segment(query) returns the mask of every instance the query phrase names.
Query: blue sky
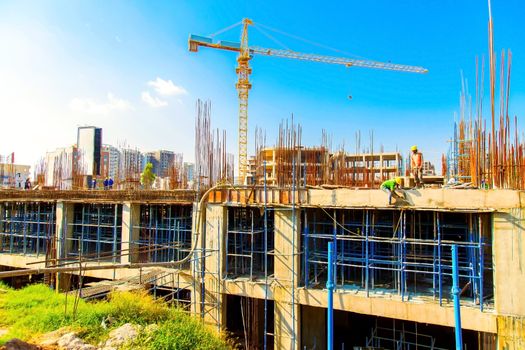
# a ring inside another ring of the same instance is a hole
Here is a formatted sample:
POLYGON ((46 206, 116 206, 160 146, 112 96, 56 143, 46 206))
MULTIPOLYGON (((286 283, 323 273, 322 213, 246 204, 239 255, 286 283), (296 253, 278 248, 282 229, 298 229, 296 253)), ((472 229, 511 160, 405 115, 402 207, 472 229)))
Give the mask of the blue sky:
MULTIPOLYGON (((226 1, 0 1, 0 115, 2 119, 1 155, 15 150, 19 162, 32 164, 48 150, 75 143, 77 125, 96 125, 104 128, 104 143, 127 144, 145 151, 162 148, 183 152, 187 160, 193 160, 194 106, 197 98, 212 100, 212 125, 227 130, 229 152, 237 153, 237 94, 235 90, 235 54, 207 49, 189 54, 187 44, 188 33, 210 35, 248 16, 258 23, 352 54, 350 58, 360 58, 423 66, 430 70, 426 75, 355 68, 266 57, 254 57, 249 110, 249 135, 252 140, 255 126, 266 129, 269 144, 275 143, 279 122, 292 114, 303 127, 303 144, 319 144, 323 127, 331 134, 334 147, 344 142, 347 149, 355 149, 355 131, 362 131, 362 144, 368 144, 369 131, 374 129, 375 149, 383 145, 386 151, 400 149, 404 153, 413 144, 418 144, 427 157, 436 162, 446 149, 455 111, 459 110, 460 69, 471 83, 469 88, 474 92, 475 56, 487 53, 487 5, 485 1, 343 1, 336 2, 226 1)), ((518 0, 493 2, 496 51, 509 47, 513 53, 511 113, 522 117, 525 110, 525 4, 518 0)), ((298 51, 332 55, 342 55, 274 32, 266 31, 285 46, 298 51)), ((281 48, 255 28, 250 28, 250 43, 258 46, 281 48)), ((216 38, 238 41, 240 31, 239 26, 216 38)))

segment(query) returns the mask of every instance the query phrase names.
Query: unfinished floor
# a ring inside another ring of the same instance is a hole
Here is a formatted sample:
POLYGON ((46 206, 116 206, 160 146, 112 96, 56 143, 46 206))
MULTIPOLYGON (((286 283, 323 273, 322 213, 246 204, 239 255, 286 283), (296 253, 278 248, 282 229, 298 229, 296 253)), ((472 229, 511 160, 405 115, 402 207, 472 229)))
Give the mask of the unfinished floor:
MULTIPOLYGON (((408 192, 408 206, 387 206, 385 195, 377 190, 317 189, 237 188, 212 191, 201 209, 183 193, 180 198, 152 193, 132 200, 114 193, 102 201, 99 194, 61 197, 52 192, 47 199, 41 191, 33 198, 31 193, 0 196, 0 264, 5 269, 52 266, 82 261, 88 266, 178 261, 191 253, 191 260, 177 269, 167 267, 127 268, 84 271, 85 284, 106 281, 106 288, 91 289, 94 298, 122 283, 145 285, 152 293, 197 315, 214 329, 230 331, 246 349, 323 349, 326 345, 326 305, 327 243, 336 242, 335 288, 335 348, 369 347, 435 349, 446 349, 452 347, 454 318, 451 297, 451 244, 459 246, 463 339, 468 349, 519 349, 524 347, 525 275, 523 264, 525 245, 523 238, 525 193, 518 191, 496 191, 428 189, 408 192), (196 230, 198 219, 203 221, 202 229, 196 230)), ((74 288, 79 281, 71 273, 46 280, 63 289, 74 288)))

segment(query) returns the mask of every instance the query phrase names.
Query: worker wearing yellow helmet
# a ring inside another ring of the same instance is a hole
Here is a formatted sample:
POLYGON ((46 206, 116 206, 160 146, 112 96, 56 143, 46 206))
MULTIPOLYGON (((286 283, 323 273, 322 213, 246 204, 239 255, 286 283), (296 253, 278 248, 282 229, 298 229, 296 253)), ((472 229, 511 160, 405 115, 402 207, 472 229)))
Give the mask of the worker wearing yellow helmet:
POLYGON ((411 151, 410 160, 411 158, 410 166, 411 172, 414 177, 416 189, 422 187, 423 183, 422 174, 423 162, 423 158, 422 153, 418 151, 418 149, 416 145, 415 145, 411 147, 411 151))
POLYGON ((380 189, 389 194, 389 200, 388 204, 391 205, 392 203, 392 197, 395 197, 397 202, 397 199, 403 198, 404 196, 403 197, 396 193, 396 189, 401 187, 402 183, 402 179, 399 177, 395 177, 397 178, 390 179, 385 181, 381 184, 380 189))

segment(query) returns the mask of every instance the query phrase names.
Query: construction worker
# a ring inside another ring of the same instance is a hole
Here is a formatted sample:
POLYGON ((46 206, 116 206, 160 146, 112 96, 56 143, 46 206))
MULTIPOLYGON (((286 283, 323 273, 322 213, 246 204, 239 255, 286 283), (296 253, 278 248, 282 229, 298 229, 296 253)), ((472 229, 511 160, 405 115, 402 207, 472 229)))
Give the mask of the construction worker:
POLYGON ((392 206, 392 199, 393 195, 396 199, 405 198, 396 193, 396 188, 400 188, 402 183, 402 179, 399 177, 395 177, 397 178, 387 180, 385 181, 381 184, 380 189, 389 194, 389 200, 388 204, 392 206))
POLYGON ((415 184, 416 188, 419 188, 423 186, 422 177, 423 157, 421 152, 419 152, 417 146, 415 145, 411 147, 411 167, 412 175, 414 176, 415 184))

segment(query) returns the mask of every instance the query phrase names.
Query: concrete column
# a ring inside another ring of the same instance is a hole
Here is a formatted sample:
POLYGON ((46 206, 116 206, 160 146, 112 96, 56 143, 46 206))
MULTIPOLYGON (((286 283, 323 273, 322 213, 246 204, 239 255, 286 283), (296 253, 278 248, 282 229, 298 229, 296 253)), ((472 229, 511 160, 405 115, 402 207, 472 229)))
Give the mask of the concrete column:
POLYGON ((299 349, 300 345, 300 308, 295 295, 300 282, 300 211, 298 210, 293 211, 289 209, 276 209, 274 216, 274 273, 276 281, 272 286, 274 297, 275 318, 274 322, 275 344, 275 349, 299 349))
POLYGON ((199 237, 202 249, 199 253, 199 261, 196 272, 198 282, 196 285, 201 286, 202 280, 202 269, 204 266, 204 275, 205 293, 201 296, 201 289, 197 288, 197 300, 200 304, 197 308, 201 313, 204 318, 204 322, 213 327, 224 327, 226 323, 225 316, 225 299, 222 293, 221 283, 225 265, 225 254, 224 239, 226 230, 227 214, 227 208, 221 204, 207 204, 205 211, 205 228, 199 237), (204 304, 202 299, 204 297, 204 304))
POLYGON ((57 258, 63 258, 67 256, 71 249, 72 243, 70 239, 73 233, 74 207, 73 203, 58 201, 56 204, 56 232, 55 230, 56 248, 57 252, 56 253, 57 258))
MULTIPOLYGON (((74 217, 74 205, 75 204, 61 201, 56 202, 56 223, 55 238, 56 256, 58 259, 65 258, 72 248, 72 241, 67 239, 72 237, 73 229, 72 225, 74 217)), ((66 291, 70 289, 70 281, 69 274, 57 273, 56 280, 56 289, 59 291, 66 291)))
MULTIPOLYGON (((5 206, 4 203, 0 202, 0 230, 4 231, 3 230, 3 227, 2 222, 4 219, 4 210, 5 206)), ((3 237, 2 239, 4 239, 3 237)))
POLYGON ((506 212, 496 212, 493 214, 492 237, 492 248, 494 271, 494 290, 495 308, 498 314, 525 316, 525 240, 523 236, 525 233, 525 217, 522 217, 522 209, 513 209, 506 212))
POLYGON ((521 207, 503 212, 499 211, 493 214, 492 237, 494 292, 495 309, 498 316, 497 322, 498 336, 498 348, 507 349, 521 349, 525 347, 525 242, 524 234, 525 220, 521 207))
POLYGON ((132 243, 139 240, 140 236, 140 231, 138 227, 140 224, 140 204, 128 202, 124 202, 122 208, 122 227, 121 248, 122 254, 120 259, 122 264, 138 262, 139 259, 138 244, 132 243))
POLYGON ((498 331, 497 338, 497 349, 514 350, 519 350, 525 348, 525 317, 511 316, 497 316, 497 327, 498 331))

